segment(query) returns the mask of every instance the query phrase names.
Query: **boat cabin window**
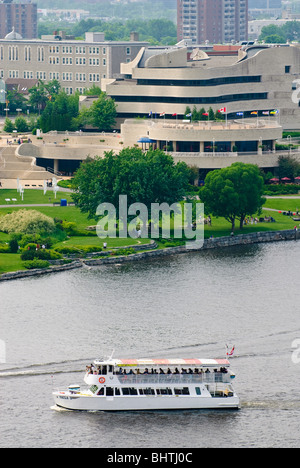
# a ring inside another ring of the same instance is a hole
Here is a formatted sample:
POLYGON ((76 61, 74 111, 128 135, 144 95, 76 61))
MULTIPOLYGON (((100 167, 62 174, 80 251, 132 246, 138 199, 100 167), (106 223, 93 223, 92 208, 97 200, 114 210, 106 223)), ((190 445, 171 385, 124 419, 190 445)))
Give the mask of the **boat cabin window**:
POLYGON ((120 389, 119 388, 115 388, 115 395, 117 395, 117 396, 121 394, 120 391, 120 389))
POLYGON ((158 395, 172 395, 172 389, 170 388, 161 388, 163 389, 157 389, 156 392, 158 395))
POLYGON ((97 395, 102 396, 104 395, 104 387, 101 387, 97 394, 97 395))
POLYGON ((145 388, 143 389, 139 389, 139 393, 142 395, 155 395, 155 392, 153 388, 145 388))
POLYGON ((175 395, 188 395, 190 394, 189 392, 189 388, 187 387, 183 387, 185 388, 174 388, 174 391, 175 395))
POLYGON ((106 387, 106 396, 113 396, 114 394, 114 389, 111 387, 106 387))
POLYGON ((123 395, 137 395, 138 393, 137 389, 133 387, 128 388, 124 387, 123 389, 122 387, 122 391, 123 395))
POLYGON ((196 392, 197 395, 201 395, 201 391, 200 387, 197 387, 195 388, 196 392))

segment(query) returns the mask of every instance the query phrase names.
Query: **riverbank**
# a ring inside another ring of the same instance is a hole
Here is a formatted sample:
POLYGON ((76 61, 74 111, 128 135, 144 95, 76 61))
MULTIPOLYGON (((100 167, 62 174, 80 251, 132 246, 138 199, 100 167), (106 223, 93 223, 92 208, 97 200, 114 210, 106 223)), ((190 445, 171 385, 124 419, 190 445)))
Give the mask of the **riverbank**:
POLYGON ((119 264, 163 257, 171 255, 175 255, 211 249, 219 249, 243 245, 288 241, 295 241, 300 239, 300 233, 296 230, 285 230, 283 231, 255 232, 256 233, 241 234, 234 236, 227 236, 216 238, 212 238, 204 240, 203 246, 195 249, 189 249, 184 246, 164 248, 139 252, 125 256, 110 256, 94 259, 77 259, 68 264, 52 266, 46 269, 23 270, 0 275, 0 282, 37 276, 42 276, 54 273, 87 267, 88 268, 97 267, 102 265, 115 264, 119 264))

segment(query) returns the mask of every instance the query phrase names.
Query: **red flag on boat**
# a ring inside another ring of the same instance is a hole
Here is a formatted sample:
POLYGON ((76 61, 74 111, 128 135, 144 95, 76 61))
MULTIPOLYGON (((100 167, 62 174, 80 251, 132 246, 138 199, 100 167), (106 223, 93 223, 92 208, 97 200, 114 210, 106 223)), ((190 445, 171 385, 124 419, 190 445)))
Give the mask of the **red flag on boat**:
POLYGON ((227 354, 226 352, 227 356, 232 356, 234 353, 235 347, 234 345, 229 353, 228 351, 228 347, 227 350, 227 354))

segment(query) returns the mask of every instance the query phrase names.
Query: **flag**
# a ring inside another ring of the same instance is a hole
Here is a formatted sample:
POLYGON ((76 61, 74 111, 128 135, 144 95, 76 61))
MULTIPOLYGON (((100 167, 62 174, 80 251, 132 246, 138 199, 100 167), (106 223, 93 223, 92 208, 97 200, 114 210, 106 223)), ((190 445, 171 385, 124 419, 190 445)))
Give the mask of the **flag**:
POLYGON ((251 115, 257 115, 259 113, 257 111, 253 111, 252 113, 251 111, 251 115))
POLYGON ((265 115, 269 115, 269 111, 263 111, 262 114, 265 115))
POLYGON ((236 115, 238 116, 242 116, 245 114, 242 112, 237 112, 236 115))
POLYGON ((177 116, 177 113, 173 113, 172 116, 177 116))
POLYGON ((192 115, 192 113, 188 113, 190 114, 186 114, 186 117, 191 117, 192 115))
POLYGON ((150 118, 152 115, 152 111, 150 111, 148 115, 150 118))
POLYGON ((280 112, 277 110, 273 110, 275 111, 270 111, 270 114, 277 114, 280 112))
POLYGON ((210 114, 206 112, 202 114, 204 116, 208 116, 210 114))
POLYGON ((159 114, 161 115, 159 116, 164 116, 165 114, 165 112, 163 112, 159 114))
POLYGON ((229 353, 227 349, 227 354, 226 352, 227 356, 232 356, 234 353, 235 347, 234 345, 229 353))
POLYGON ((225 113, 226 113, 226 107, 219 109, 218 112, 225 113))

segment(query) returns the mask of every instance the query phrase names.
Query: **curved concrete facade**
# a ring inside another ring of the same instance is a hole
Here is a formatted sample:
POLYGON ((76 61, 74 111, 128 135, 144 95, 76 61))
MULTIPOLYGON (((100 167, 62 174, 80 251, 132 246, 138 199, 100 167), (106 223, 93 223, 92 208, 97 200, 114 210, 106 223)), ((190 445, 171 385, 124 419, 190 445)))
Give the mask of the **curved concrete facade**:
POLYGON ((300 49, 299 44, 272 47, 262 46, 241 50, 238 57, 216 56, 201 60, 189 61, 187 49, 183 48, 161 50, 160 57, 153 48, 153 60, 149 56, 151 49, 144 50, 147 60, 143 60, 143 55, 139 54, 140 60, 121 66, 124 79, 107 82, 103 79, 102 87, 116 102, 119 117, 140 116, 146 116, 151 112, 158 115, 163 112, 170 117, 175 113, 183 116, 187 106, 198 109, 211 107, 215 111, 226 106, 226 111, 231 119, 237 112, 244 112, 247 117, 253 111, 258 111, 261 117, 263 111, 280 110, 280 121, 284 128, 289 129, 299 128, 300 107, 296 89, 292 83, 300 78, 300 49))

